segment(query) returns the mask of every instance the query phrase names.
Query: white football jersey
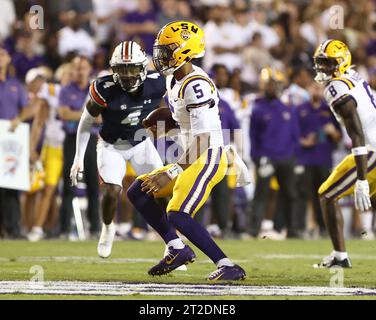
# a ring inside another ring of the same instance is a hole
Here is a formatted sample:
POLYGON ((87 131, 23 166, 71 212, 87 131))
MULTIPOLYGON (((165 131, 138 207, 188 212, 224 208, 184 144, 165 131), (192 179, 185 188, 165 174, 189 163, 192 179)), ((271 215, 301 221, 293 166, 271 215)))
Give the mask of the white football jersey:
POLYGON ((178 81, 171 75, 167 77, 167 89, 168 99, 173 118, 180 125, 182 142, 184 148, 188 147, 192 141, 192 137, 198 134, 206 132, 210 133, 210 147, 216 147, 223 146, 223 138, 218 106, 219 99, 217 89, 213 82, 203 70, 197 66, 193 66, 194 71, 182 79, 178 81))
POLYGON ((57 147, 61 147, 63 143, 65 137, 65 133, 62 127, 62 121, 58 119, 57 110, 59 106, 59 95, 61 88, 60 84, 48 83, 44 83, 41 88, 38 94, 38 97, 45 100, 48 103, 49 113, 48 119, 46 124, 45 139, 45 144, 50 146, 57 147))
POLYGON ((363 129, 366 141, 366 143, 376 149, 376 101, 371 89, 367 82, 359 74, 353 70, 349 70, 344 76, 331 80, 326 86, 324 92, 325 98, 338 121, 341 122, 340 118, 336 113, 333 107, 334 104, 341 99, 347 96, 351 96, 355 101, 357 105, 357 110, 363 129))

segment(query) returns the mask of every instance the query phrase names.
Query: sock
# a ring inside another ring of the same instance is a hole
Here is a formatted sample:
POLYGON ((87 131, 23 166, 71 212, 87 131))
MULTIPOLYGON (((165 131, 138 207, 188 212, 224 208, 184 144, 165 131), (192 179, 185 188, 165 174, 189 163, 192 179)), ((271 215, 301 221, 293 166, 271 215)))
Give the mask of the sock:
POLYGON ((235 265, 230 259, 226 258, 221 258, 223 259, 219 260, 216 264, 218 268, 225 266, 227 266, 231 267, 235 265))
POLYGON ((182 249, 186 246, 185 245, 180 238, 179 238, 172 240, 167 243, 167 247, 173 247, 175 249, 182 249))
POLYGON ((141 191, 141 187, 142 181, 137 179, 128 189, 127 194, 129 199, 136 209, 144 218, 150 226, 154 228, 156 232, 160 235, 166 244, 168 244, 170 240, 179 239, 177 235, 175 230, 168 221, 166 213, 162 211, 155 201, 153 197, 146 194, 146 192, 141 191))
POLYGON ((332 253, 332 257, 333 256, 337 259, 339 260, 343 260, 348 258, 348 254, 345 250, 345 252, 337 251, 334 250, 332 253))
POLYGON ((368 211, 361 213, 362 229, 364 231, 368 232, 372 231, 373 213, 372 211, 368 211))
POLYGON ((113 221, 109 224, 105 224, 103 221, 103 225, 108 231, 109 229, 114 227, 114 222, 113 221))
POLYGON ((227 257, 210 236, 208 232, 200 223, 195 220, 191 218, 191 216, 183 212, 169 212, 169 220, 175 228, 181 232, 190 241, 203 252, 215 263, 216 263, 222 259, 227 257))

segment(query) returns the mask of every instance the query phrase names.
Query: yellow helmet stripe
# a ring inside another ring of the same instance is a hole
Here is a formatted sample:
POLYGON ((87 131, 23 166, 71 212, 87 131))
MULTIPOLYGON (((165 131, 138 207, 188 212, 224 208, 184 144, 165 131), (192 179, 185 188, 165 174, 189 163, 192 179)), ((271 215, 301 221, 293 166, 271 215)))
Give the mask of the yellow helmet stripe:
POLYGON ((351 89, 355 86, 353 82, 351 80, 344 78, 339 77, 331 79, 334 81, 335 80, 340 81, 344 83, 348 86, 349 89, 351 89))
POLYGON ((212 94, 215 90, 215 87, 213 83, 207 78, 203 76, 199 75, 195 76, 190 77, 184 81, 179 91, 178 96, 179 98, 183 99, 186 88, 189 83, 196 80, 203 80, 209 83, 211 87, 211 90, 212 94))

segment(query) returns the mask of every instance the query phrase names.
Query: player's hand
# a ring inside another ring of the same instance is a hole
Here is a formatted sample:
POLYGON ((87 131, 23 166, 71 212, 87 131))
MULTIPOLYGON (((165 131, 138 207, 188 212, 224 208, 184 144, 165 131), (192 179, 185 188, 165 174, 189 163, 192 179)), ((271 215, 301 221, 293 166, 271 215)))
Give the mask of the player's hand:
POLYGON ((141 190, 145 192, 150 196, 159 191, 168 184, 171 180, 168 175, 164 172, 160 172, 147 177, 146 179, 141 185, 141 190))
POLYGON ((369 192, 369 185, 367 180, 357 180, 355 186, 354 194, 355 208, 361 211, 366 211, 370 209, 371 209, 371 202, 369 192))
POLYGON ((81 180, 83 176, 83 172, 84 168, 83 169, 83 164, 80 164, 80 161, 76 159, 75 159, 71 168, 70 175, 71 182, 72 186, 77 186, 78 180, 81 180))

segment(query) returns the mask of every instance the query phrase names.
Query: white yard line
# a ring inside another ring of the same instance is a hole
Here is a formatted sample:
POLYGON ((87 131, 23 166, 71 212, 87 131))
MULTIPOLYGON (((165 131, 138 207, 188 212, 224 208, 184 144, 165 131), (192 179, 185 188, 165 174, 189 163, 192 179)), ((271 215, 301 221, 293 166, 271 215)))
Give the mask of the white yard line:
POLYGON ((138 284, 115 282, 87 282, 65 281, 53 281, 41 283, 26 281, 0 281, 0 294, 25 294, 48 295, 94 295, 109 296, 134 295, 159 296, 237 296, 345 296, 376 295, 376 289, 358 288, 309 287, 297 286, 247 286, 241 285, 237 286, 233 285, 177 284, 143 283, 138 284))
MULTIPOLYGON (((63 263, 67 262, 76 263, 87 263, 110 264, 144 263, 154 263, 159 261, 159 259, 143 258, 113 258, 103 259, 98 257, 92 256, 21 256, 14 258, 8 258, 0 257, 0 263, 15 262, 56 262, 63 263)), ((278 260, 305 259, 316 260, 321 260, 325 255, 311 254, 260 254, 254 255, 250 254, 250 259, 238 259, 233 261, 236 263, 251 263, 254 259, 269 260, 277 259, 278 260)), ((376 255, 352 254, 349 257, 353 260, 376 260, 376 255)), ((197 260, 197 263, 212 264, 211 260, 206 259, 204 260, 197 260)))

